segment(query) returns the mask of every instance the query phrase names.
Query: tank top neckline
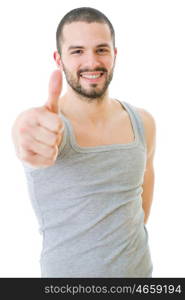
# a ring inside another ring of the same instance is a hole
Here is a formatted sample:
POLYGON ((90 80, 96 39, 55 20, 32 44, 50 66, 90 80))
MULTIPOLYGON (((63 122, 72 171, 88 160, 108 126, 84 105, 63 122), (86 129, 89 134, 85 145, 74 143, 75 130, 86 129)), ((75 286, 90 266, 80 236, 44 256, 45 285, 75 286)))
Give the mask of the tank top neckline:
POLYGON ((90 146, 83 146, 78 145, 74 132, 72 124, 70 120, 61 112, 60 113, 61 116, 64 120, 65 121, 70 134, 70 140, 72 148, 77 152, 81 152, 85 153, 92 152, 96 152, 107 151, 124 149, 128 149, 136 147, 138 144, 139 139, 138 134, 136 123, 132 113, 130 109, 124 101, 122 101, 122 102, 117 99, 114 99, 119 102, 123 108, 124 109, 125 109, 129 116, 132 128, 134 135, 134 141, 124 144, 110 144, 106 145, 90 146))

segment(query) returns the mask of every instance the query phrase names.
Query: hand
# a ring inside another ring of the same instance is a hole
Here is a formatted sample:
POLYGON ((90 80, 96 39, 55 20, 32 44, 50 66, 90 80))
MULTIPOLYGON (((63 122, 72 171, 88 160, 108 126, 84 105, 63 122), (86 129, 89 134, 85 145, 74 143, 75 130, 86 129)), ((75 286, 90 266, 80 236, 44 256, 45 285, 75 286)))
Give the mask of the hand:
POLYGON ((37 167, 49 166, 54 164, 58 154, 58 147, 62 140, 63 135, 64 123, 58 115, 59 111, 59 100, 60 94, 62 90, 62 76, 61 71, 57 70, 52 73, 49 83, 49 94, 48 99, 45 105, 41 107, 32 108, 25 111, 20 114, 13 125, 12 130, 12 137, 15 147, 16 153, 19 159, 24 161, 32 166, 37 167))

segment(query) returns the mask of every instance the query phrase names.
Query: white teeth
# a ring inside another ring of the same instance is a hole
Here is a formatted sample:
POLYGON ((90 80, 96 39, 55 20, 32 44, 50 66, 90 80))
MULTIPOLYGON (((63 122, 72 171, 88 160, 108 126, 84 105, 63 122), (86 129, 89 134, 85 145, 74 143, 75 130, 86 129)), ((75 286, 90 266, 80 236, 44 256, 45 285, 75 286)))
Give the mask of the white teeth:
POLYGON ((93 79, 98 78, 102 75, 101 74, 95 75, 85 75, 81 74, 81 76, 86 78, 93 79))

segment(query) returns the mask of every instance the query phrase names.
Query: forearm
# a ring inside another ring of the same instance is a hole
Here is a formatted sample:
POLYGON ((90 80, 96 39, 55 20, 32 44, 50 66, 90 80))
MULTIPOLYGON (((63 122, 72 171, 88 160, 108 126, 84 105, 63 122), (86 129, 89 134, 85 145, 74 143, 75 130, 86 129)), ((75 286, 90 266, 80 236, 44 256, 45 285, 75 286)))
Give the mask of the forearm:
POLYGON ((142 204, 145 216, 144 219, 144 223, 146 224, 148 220, 150 212, 153 199, 154 188, 155 178, 154 170, 153 168, 149 170, 151 171, 146 171, 143 187, 142 200, 142 204))

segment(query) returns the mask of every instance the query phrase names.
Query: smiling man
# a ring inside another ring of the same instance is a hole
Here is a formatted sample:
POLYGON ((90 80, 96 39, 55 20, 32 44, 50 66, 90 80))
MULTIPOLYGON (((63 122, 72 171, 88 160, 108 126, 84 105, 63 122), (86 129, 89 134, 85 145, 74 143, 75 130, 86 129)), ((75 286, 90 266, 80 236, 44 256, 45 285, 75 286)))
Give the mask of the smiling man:
POLYGON ((154 173, 153 162, 155 150, 155 138, 156 132, 154 119, 150 113, 127 102, 109 97, 108 87, 112 79, 113 75, 117 52, 115 45, 115 34, 112 25, 105 15, 99 11, 92 8, 84 7, 72 10, 64 16, 57 28, 57 49, 54 53, 54 57, 58 70, 54 71, 51 77, 49 85, 49 96, 45 106, 29 109, 18 116, 12 129, 12 136, 18 158, 22 160, 26 175, 30 195, 40 226, 40 230, 43 235, 43 247, 40 261, 42 277, 151 277, 153 268, 148 241, 148 233, 145 225, 148 219, 152 202, 154 185, 154 173), (62 72, 64 72, 67 82, 67 92, 61 97, 62 83, 62 72))

